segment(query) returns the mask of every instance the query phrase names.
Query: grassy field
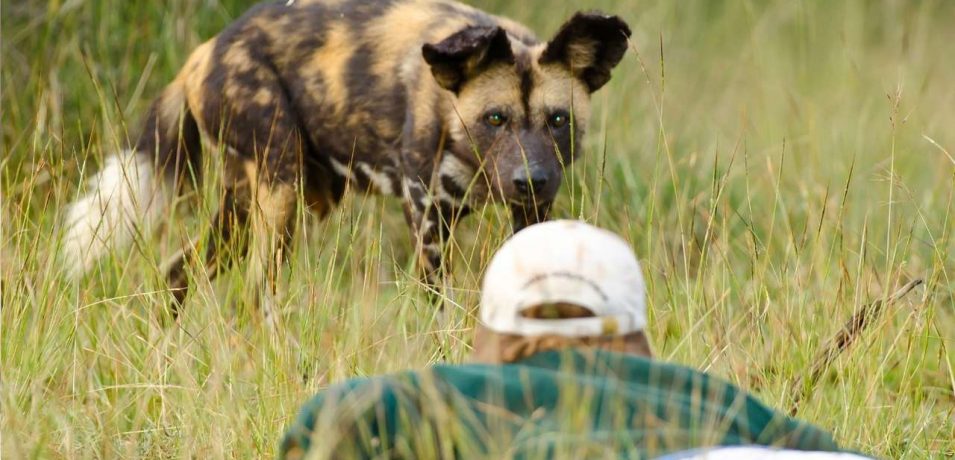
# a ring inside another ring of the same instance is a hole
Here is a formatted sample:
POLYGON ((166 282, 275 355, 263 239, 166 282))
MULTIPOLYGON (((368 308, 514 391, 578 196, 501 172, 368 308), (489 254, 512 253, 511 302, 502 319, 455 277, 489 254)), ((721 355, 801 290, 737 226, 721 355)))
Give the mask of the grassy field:
MULTIPOLYGON (((651 340, 660 356, 714 373, 758 394, 769 405, 789 409, 795 379, 807 372, 820 346, 860 305, 885 297, 913 278, 926 283, 894 305, 826 372, 799 407, 799 416, 832 431, 840 444, 887 458, 935 458, 955 456, 955 258, 950 252, 955 231, 955 98, 951 43, 955 43, 955 3, 944 1, 713 1, 597 0, 572 3, 491 1, 477 6, 524 21, 546 38, 576 9, 598 8, 624 16, 634 29, 632 48, 609 85, 598 93, 585 154, 568 178, 554 215, 584 219, 623 233, 634 245, 648 276, 651 340)), ((0 229, 2 458, 270 457, 297 406, 314 391, 343 379, 467 359, 481 271, 509 228, 503 208, 490 207, 463 223, 454 247, 450 322, 439 322, 413 272, 407 233, 397 200, 350 194, 343 207, 321 223, 303 213, 287 278, 279 334, 268 334, 242 295, 243 270, 233 270, 212 283, 199 280, 179 325, 170 324, 159 262, 185 240, 208 227, 216 188, 209 184, 183 200, 200 211, 170 215, 160 235, 106 260, 78 284, 68 284, 55 257, 58 212, 109 153, 128 141, 150 100, 184 63, 189 51, 239 15, 251 3, 234 0, 125 1, 121 0, 2 1, 2 132, 0 229)))

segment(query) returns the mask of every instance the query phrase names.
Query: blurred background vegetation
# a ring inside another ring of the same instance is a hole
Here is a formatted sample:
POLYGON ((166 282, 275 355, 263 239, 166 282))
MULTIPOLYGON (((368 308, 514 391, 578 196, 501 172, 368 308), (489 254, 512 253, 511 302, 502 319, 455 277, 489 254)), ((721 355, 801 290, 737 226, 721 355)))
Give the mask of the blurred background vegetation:
MULTIPOLYGON (((889 294, 906 281, 921 277, 927 284, 890 309, 829 371, 800 408, 800 416, 833 432, 841 444, 889 459, 955 456, 955 256, 951 256, 955 175, 955 95, 951 43, 955 43, 955 3, 946 1, 721 1, 589 0, 570 2, 487 0, 473 5, 527 23, 545 39, 577 9, 599 9, 625 17, 634 31, 631 49, 608 86, 598 93, 585 155, 569 176, 554 215, 585 219, 624 234, 635 246, 648 277, 653 341, 659 356, 712 372, 756 393, 770 405, 787 409, 794 379, 806 371, 821 342, 838 329, 856 307, 889 294)), ((248 1, 3 0, 0 4, 2 144, 0 159, 0 274, 2 282, 2 453, 5 458, 271 456, 284 426, 307 395, 341 379, 466 358, 481 271, 508 228, 504 211, 492 207, 463 223, 454 252, 451 323, 438 323, 411 271, 409 245, 397 200, 354 195, 324 223, 304 216, 288 278, 283 333, 265 333, 240 297, 241 272, 201 286, 191 298, 181 325, 164 324, 161 311, 168 300, 156 262, 205 225, 214 209, 214 188, 199 190, 200 213, 171 215, 159 243, 114 256, 76 287, 64 282, 54 257, 57 210, 75 196, 82 176, 89 176, 106 155, 135 135, 146 106, 182 65, 191 49, 214 35, 252 4, 248 1)))

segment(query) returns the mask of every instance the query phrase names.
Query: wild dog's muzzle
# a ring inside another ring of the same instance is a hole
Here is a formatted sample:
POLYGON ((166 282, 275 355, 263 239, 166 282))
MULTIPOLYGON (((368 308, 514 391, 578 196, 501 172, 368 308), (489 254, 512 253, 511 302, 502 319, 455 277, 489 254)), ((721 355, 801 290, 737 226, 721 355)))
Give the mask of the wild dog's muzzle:
POLYGON ((562 178, 560 169, 537 164, 530 164, 525 167, 520 167, 513 170, 511 177, 511 195, 509 201, 513 217, 513 227, 515 232, 529 225, 546 220, 551 204, 555 198, 562 178))
POLYGON ((562 177, 562 171, 554 143, 541 133, 526 130, 522 130, 503 144, 496 154, 495 163, 502 198, 510 204, 528 206, 552 202, 557 194, 562 177))

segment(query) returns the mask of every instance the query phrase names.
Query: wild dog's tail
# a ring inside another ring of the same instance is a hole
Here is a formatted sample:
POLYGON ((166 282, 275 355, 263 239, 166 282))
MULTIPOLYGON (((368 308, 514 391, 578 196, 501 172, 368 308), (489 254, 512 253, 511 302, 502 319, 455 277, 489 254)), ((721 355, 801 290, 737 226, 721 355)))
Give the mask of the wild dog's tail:
POLYGON ((122 151, 107 158, 103 167, 88 183, 85 193, 67 207, 64 223, 64 233, 61 249, 61 259, 70 275, 77 277, 89 270, 97 260, 113 249, 122 249, 135 240, 149 236, 159 218, 168 210, 179 188, 176 183, 188 166, 195 166, 200 149, 199 131, 195 119, 189 111, 186 101, 184 79, 178 78, 169 85, 152 105, 148 113, 141 136, 134 148, 122 151))

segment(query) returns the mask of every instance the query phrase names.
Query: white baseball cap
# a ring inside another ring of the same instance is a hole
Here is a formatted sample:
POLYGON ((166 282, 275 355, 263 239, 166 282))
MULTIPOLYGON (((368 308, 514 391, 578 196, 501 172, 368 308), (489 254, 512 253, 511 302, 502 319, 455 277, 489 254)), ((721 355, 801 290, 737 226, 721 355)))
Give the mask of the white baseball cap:
POLYGON ((506 241, 493 257, 485 274, 481 296, 480 319, 485 327, 494 332, 527 336, 554 334, 569 337, 584 337, 622 335, 643 330, 647 324, 644 281, 640 266, 629 244, 614 233, 577 221, 559 220, 535 224, 520 231, 506 241), (528 318, 521 315, 522 310, 553 303, 567 303, 589 309, 595 316, 583 318, 551 319, 528 318))

